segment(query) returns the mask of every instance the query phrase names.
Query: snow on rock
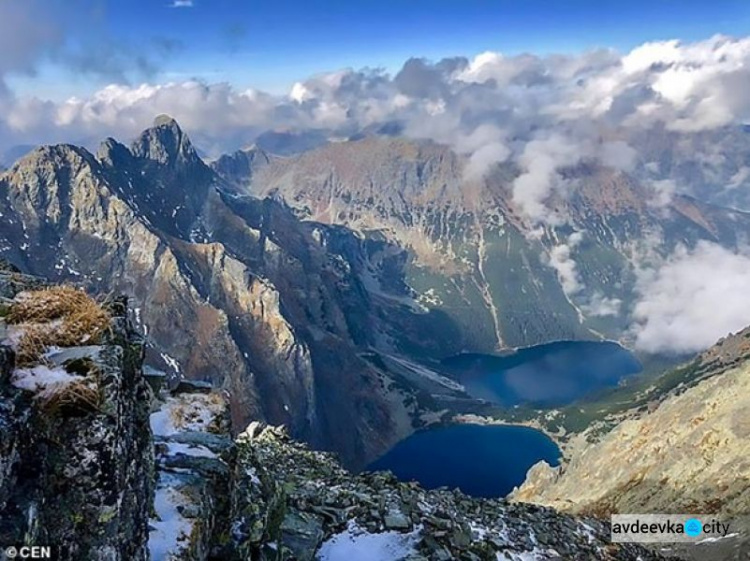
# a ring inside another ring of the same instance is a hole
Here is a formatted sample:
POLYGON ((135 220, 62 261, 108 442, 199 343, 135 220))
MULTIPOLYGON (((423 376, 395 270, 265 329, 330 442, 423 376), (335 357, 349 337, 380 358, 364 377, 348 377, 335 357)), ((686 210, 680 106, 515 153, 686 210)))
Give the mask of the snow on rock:
POLYGON ((5 346, 9 346, 15 350, 17 350, 19 343, 25 332, 24 326, 14 325, 7 325, 6 328, 5 338, 0 343, 5 346))
POLYGON ((154 508, 156 517, 150 520, 151 529, 148 544, 152 561, 164 561, 182 558, 183 549, 189 544, 189 538, 193 528, 193 522, 180 513, 191 504, 190 498, 179 490, 180 481, 177 476, 163 472, 159 477, 159 481, 154 498, 154 508))
POLYGON ((200 432, 206 431, 211 423, 225 411, 226 403, 222 397, 215 394, 184 394, 168 398, 158 411, 152 413, 150 420, 151 428, 154 435, 159 436, 169 436, 181 432, 191 431, 200 432))
POLYGON ((169 355, 165 353, 161 353, 161 357, 169 367, 173 369, 176 373, 180 373, 180 365, 178 361, 169 355))
POLYGON ((505 552, 497 552, 496 557, 498 561, 549 561, 555 559, 562 559, 557 552, 550 550, 544 550, 537 548, 531 551, 521 552, 513 552, 509 551, 505 552))
POLYGON ((217 492, 217 478, 228 478, 227 464, 211 447, 216 439, 229 438, 227 412, 228 404, 222 393, 164 393, 159 394, 160 406, 150 417, 150 425, 155 438, 155 466, 158 477, 155 499, 155 517, 150 523, 149 547, 152 561, 166 561, 198 558, 197 552, 204 552, 209 546, 209 539, 215 529, 218 504, 213 498, 217 492))
POLYGON ((346 531, 332 537, 322 544, 316 557, 317 561, 384 561, 399 561, 417 553, 416 546, 420 529, 404 534, 396 532, 370 533, 360 527, 354 522, 350 522, 346 531))
POLYGON ((16 369, 12 375, 12 383, 15 387, 37 393, 40 397, 49 396, 71 383, 85 380, 81 376, 69 374, 63 367, 50 368, 45 365, 39 365, 29 369, 16 369))
POLYGON ((217 455, 206 447, 201 445, 193 444, 187 444, 181 443, 169 442, 166 443, 167 451, 167 455, 173 456, 179 454, 196 457, 217 458, 217 455))

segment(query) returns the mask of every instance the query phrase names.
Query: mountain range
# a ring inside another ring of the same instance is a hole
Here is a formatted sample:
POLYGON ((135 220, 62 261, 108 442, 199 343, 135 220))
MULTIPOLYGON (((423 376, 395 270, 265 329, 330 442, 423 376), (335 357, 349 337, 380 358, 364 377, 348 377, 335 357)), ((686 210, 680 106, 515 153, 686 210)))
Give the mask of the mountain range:
POLYGON ((222 157, 211 165, 231 185, 256 195, 281 198, 304 219, 347 226, 368 238, 388 240, 406 251, 405 282, 413 290, 416 301, 431 310, 440 310, 459 327, 463 350, 488 352, 558 340, 588 338, 632 339, 629 320, 637 297, 638 269, 661 261, 682 244, 692 248, 703 239, 736 250, 750 235, 750 214, 716 206, 682 194, 660 199, 649 184, 640 182, 637 177, 590 160, 559 170, 565 186, 550 193, 542 219, 530 219, 514 194, 513 185, 522 172, 514 162, 497 166, 487 177, 467 178, 470 160, 439 144, 371 136, 361 140, 331 144, 293 156, 274 156, 255 148, 222 157))
POLYGON ((27 272, 58 281, 77 281, 100 293, 121 292, 133 295, 134 321, 148 339, 147 364, 174 377, 208 381, 230 393, 234 426, 242 428, 253 418, 287 426, 292 435, 320 448, 337 452, 346 466, 358 469, 419 426, 446 413, 446 406, 472 402, 460 385, 441 375, 439 360, 463 351, 490 352, 562 339, 632 339, 629 316, 637 297, 638 266, 667 257, 679 244, 693 246, 704 239, 734 250, 750 235, 750 214, 677 195, 660 202, 638 178, 590 160, 561 170, 566 188, 544 202, 553 214, 532 221, 514 197, 510 184, 522 173, 515 163, 502 164, 485 177, 467 177, 468 160, 440 144, 377 136, 319 146, 298 154, 274 155, 256 146, 206 163, 174 119, 162 115, 129 146, 107 138, 94 153, 73 145, 44 146, 33 150, 0 175, 0 255, 27 272))

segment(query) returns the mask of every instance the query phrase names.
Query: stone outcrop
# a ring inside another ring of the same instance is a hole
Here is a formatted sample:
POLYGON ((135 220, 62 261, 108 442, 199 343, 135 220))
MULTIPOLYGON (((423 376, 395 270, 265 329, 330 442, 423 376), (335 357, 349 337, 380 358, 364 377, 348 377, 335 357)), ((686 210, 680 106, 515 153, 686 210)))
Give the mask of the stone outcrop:
POLYGON ((329 454, 316 452, 291 439, 284 429, 253 422, 233 443, 226 438, 226 414, 221 393, 213 391, 207 394, 182 393, 164 398, 150 418, 156 441, 157 469, 155 516, 151 521, 150 549, 153 559, 303 561, 350 558, 402 559, 416 561, 559 559, 594 560, 618 559, 633 560, 661 559, 659 555, 631 545, 617 546, 609 543, 609 530, 605 522, 590 518, 578 519, 532 505, 514 505, 501 500, 474 499, 447 489, 427 491, 414 484, 399 482, 389 473, 350 474, 329 454))
POLYGON ((567 559, 656 559, 661 558, 636 546, 617 546, 610 543, 608 525, 595 519, 578 519, 560 515, 552 510, 528 505, 513 505, 501 500, 474 499, 448 489, 425 491, 416 484, 399 482, 389 473, 348 474, 330 455, 312 451, 290 439, 284 430, 254 423, 237 439, 238 457, 235 473, 240 482, 233 485, 232 517, 233 537, 244 558, 311 561, 317 559, 339 559, 344 551, 352 557, 364 556, 384 542, 390 545, 394 559, 426 560, 567 559))
MULTIPOLYGON (((111 327, 105 339, 93 345, 61 349, 49 354, 41 366, 24 369, 14 367, 15 353, 10 346, 0 343, 0 541, 4 546, 53 545, 56 560, 76 560, 125 561, 147 559, 147 521, 152 501, 152 444, 148 421, 149 390, 142 376, 143 342, 129 327, 127 320, 113 309, 111 327), (75 392, 51 394, 57 379, 95 380, 97 396, 96 403, 75 392), (22 378, 40 380, 35 387, 25 384, 22 378), (50 380, 45 388, 44 375, 50 380)), ((5 298, 14 296, 23 289, 38 288, 41 281, 6 271, 0 271, 0 290, 5 298)), ((7 342, 8 330, 0 309, 0 342, 7 342)))

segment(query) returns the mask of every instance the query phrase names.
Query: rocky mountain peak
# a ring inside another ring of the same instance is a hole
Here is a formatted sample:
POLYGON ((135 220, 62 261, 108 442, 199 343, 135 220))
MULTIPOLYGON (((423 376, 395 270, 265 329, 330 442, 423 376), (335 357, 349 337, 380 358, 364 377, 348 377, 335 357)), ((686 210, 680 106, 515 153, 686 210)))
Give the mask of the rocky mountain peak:
POLYGON ((106 138, 100 145, 96 155, 97 160, 110 167, 115 167, 125 163, 132 159, 132 155, 127 147, 112 138, 106 138))
POLYGON ((212 168, 223 178, 231 183, 239 186, 251 184, 253 174, 257 171, 266 167, 271 163, 271 156, 260 147, 254 145, 252 146, 235 152, 231 154, 224 155, 212 163, 212 168))
POLYGON ((144 131, 131 147, 131 151, 136 157, 150 160, 163 165, 175 166, 181 164, 193 164, 202 163, 188 136, 182 130, 177 122, 172 118, 166 115, 160 115, 155 119, 152 127, 144 131))
POLYGON ((66 162, 70 163, 76 160, 90 160, 90 155, 84 148, 69 144, 60 144, 56 145, 44 145, 37 148, 27 154, 16 162, 10 169, 12 171, 24 168, 30 168, 46 162, 59 164, 66 162))
POLYGON ((64 193, 69 193, 72 189, 71 178, 78 178, 78 185, 84 178, 89 179, 95 174, 99 166, 93 155, 84 148, 72 145, 62 144, 51 146, 42 146, 34 150, 19 160, 2 175, 9 187, 9 191, 17 194, 21 193, 36 205, 42 201, 56 198, 64 193))
POLYGON ((169 115, 165 114, 161 114, 156 116, 153 122, 153 126, 156 127, 166 126, 167 127, 175 127, 179 129, 179 125, 175 119, 169 115))

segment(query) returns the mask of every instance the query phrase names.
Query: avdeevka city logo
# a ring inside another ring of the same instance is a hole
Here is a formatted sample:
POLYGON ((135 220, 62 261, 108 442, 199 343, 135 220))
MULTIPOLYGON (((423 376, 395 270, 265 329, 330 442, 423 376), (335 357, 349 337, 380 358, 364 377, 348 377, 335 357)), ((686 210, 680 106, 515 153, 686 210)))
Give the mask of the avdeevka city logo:
POLYGON ((613 514, 611 524, 611 537, 614 542, 646 543, 693 542, 708 538, 723 538, 729 535, 730 523, 722 522, 713 515, 692 513, 690 514, 613 514))
POLYGON ((703 531, 703 524, 699 519, 695 518, 691 518, 685 522, 684 529, 685 533, 689 536, 694 537, 699 536, 703 531))

